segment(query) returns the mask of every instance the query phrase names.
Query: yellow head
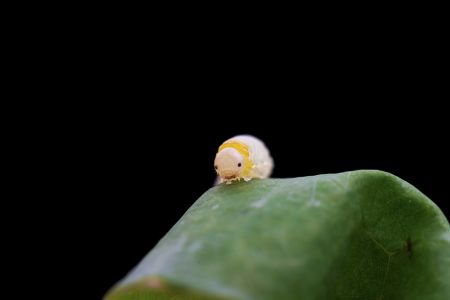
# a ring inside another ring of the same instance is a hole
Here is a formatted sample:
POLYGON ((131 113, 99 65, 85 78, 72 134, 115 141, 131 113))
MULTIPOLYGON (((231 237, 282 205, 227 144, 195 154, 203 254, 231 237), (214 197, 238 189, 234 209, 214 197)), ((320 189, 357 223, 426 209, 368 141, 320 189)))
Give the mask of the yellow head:
POLYGON ((226 142, 220 146, 217 154, 215 160, 215 168, 217 173, 223 181, 229 181, 240 178, 248 178, 253 167, 253 164, 249 156, 249 150, 247 145, 237 141, 230 141, 232 140, 226 142))
POLYGON ((227 180, 231 180, 242 177, 244 162, 244 157, 234 148, 229 147, 221 150, 217 153, 214 164, 216 172, 222 179, 227 180))

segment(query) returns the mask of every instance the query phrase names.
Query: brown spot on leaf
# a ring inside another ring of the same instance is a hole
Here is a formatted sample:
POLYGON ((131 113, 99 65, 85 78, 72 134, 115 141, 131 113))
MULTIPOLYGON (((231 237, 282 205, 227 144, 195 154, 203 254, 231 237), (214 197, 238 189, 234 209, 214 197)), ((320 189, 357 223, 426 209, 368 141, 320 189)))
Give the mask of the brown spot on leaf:
POLYGON ((161 279, 157 277, 151 277, 147 278, 145 283, 146 283, 147 286, 153 289, 163 289, 165 286, 161 279))
POLYGON ((405 242, 404 249, 410 259, 412 257, 413 245, 412 241, 410 237, 408 237, 405 242))

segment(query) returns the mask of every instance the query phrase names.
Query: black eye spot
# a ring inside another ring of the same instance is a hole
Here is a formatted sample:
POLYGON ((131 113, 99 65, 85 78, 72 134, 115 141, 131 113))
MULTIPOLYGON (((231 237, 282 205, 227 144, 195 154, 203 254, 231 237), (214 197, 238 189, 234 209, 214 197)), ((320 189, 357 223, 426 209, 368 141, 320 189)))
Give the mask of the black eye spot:
POLYGON ((216 164, 214 167, 217 171, 218 167, 216 164))
POLYGON ((238 167, 241 167, 243 165, 240 163, 238 163, 238 167))

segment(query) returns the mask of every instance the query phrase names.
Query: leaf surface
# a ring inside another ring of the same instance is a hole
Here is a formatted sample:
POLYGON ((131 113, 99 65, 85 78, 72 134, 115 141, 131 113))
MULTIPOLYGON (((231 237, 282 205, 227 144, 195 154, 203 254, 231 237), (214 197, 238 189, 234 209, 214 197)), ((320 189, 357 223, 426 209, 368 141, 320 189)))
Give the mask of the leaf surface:
POLYGON ((213 187, 201 196, 140 264, 110 291, 105 299, 111 300, 178 299, 379 299, 450 299, 450 226, 444 215, 432 201, 411 185, 389 173, 363 170, 350 172, 289 179, 265 179, 213 187))

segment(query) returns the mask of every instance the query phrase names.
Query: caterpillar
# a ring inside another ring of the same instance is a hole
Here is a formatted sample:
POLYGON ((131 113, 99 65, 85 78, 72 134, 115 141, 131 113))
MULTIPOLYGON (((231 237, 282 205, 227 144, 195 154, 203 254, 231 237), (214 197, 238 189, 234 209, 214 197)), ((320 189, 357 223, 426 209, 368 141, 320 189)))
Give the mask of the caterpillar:
POLYGON ((263 142, 255 137, 248 135, 239 135, 225 141, 219 148, 215 157, 214 166, 220 183, 225 182, 228 184, 235 180, 243 179, 247 182, 253 178, 268 178, 272 172, 273 166, 273 161, 267 148, 263 142))

